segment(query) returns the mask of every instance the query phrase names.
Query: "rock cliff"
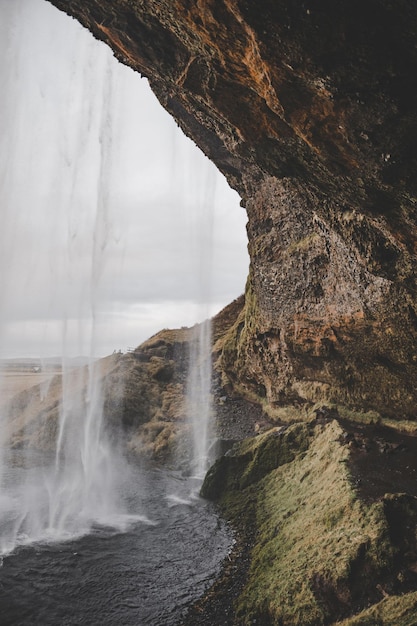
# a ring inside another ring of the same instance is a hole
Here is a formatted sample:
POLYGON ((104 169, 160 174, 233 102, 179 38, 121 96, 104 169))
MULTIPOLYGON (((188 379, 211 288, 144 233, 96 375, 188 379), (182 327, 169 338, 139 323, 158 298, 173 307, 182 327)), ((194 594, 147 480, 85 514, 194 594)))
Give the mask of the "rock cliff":
POLYGON ((262 400, 271 413, 283 406, 327 401, 353 409, 372 410, 391 419, 415 419, 417 394, 416 217, 417 101, 417 8, 413 0, 321 1, 263 0, 254 4, 245 0, 146 0, 51 0, 54 5, 72 15, 112 48, 117 58, 147 77, 159 100, 237 189, 247 210, 250 263, 245 312, 234 329, 223 355, 223 367, 235 387, 262 400))

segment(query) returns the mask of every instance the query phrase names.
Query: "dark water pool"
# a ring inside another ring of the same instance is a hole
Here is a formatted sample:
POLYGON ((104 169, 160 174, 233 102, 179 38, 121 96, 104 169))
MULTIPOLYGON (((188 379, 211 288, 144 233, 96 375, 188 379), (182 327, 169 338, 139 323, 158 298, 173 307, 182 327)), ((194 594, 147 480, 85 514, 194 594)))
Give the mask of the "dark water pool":
POLYGON ((178 475, 149 470, 141 473, 136 500, 130 506, 139 508, 145 519, 133 523, 126 532, 117 532, 109 528, 97 527, 90 535, 62 543, 33 545, 19 548, 12 554, 3 557, 0 569, 0 626, 65 626, 80 625, 167 626, 176 624, 186 610, 187 605, 201 595, 218 572, 222 561, 230 549, 232 542, 231 534, 210 504, 191 494, 195 486, 189 479, 183 479, 178 475))

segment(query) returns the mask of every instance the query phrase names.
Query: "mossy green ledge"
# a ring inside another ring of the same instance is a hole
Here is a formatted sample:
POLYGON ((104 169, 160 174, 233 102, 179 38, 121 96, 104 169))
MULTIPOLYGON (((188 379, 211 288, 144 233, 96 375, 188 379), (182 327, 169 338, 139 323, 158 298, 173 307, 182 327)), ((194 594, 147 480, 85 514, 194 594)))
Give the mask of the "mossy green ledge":
POLYGON ((261 435, 238 443, 228 454, 217 461, 208 473, 202 488, 202 495, 218 502, 222 510, 238 529, 252 541, 249 569, 243 590, 235 600, 234 623, 243 626, 251 624, 290 626, 312 626, 329 624, 403 626, 417 623, 417 593, 415 589, 417 562, 416 528, 417 520, 417 498, 407 493, 388 493, 376 500, 366 500, 360 495, 350 470, 350 448, 343 429, 335 419, 320 423, 316 420, 309 423, 296 423, 283 429, 275 428, 261 435))

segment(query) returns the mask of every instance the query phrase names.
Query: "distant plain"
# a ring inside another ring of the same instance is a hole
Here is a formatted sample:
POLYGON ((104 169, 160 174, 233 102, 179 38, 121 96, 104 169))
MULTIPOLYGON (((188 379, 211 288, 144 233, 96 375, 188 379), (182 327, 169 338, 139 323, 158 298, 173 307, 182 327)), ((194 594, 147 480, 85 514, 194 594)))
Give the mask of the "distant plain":
POLYGON ((38 360, 32 360, 26 359, 21 361, 17 360, 7 360, 0 362, 0 406, 9 401, 15 395, 35 385, 48 382, 57 374, 61 374, 61 367, 59 363, 54 360, 50 362, 45 366, 40 365, 38 360))

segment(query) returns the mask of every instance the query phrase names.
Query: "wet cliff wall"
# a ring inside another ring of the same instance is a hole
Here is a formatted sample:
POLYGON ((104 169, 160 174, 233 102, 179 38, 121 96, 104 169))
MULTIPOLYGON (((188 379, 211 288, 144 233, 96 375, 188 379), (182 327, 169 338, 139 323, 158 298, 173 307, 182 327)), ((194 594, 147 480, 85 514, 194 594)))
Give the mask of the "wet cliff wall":
POLYGON ((223 347, 222 366, 235 387, 262 400, 271 412, 282 406, 326 401, 361 410, 372 410, 394 419, 416 419, 417 390, 417 303, 416 299, 417 185, 417 5, 411 0, 304 0, 264 0, 255 3, 244 0, 51 0, 54 5, 72 15, 113 49, 116 57, 147 77, 160 101, 239 192, 248 214, 250 265, 245 308, 223 347))

